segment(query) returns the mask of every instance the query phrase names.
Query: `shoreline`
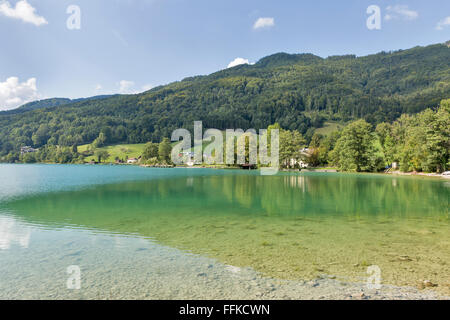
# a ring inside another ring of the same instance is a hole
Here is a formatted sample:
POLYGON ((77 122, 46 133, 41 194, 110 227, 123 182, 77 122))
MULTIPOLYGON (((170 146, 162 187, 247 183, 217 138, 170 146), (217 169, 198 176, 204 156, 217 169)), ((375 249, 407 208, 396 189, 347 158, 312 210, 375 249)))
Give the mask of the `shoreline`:
POLYGON ((439 178, 450 179, 450 174, 439 173, 435 173, 415 172, 407 172, 396 171, 392 172, 388 172, 383 174, 391 175, 410 176, 415 176, 430 177, 439 178))
MULTIPOLYGON (((8 164, 13 165, 15 164, 20 165, 34 165, 38 164, 43 165, 80 165, 123 166, 132 166, 146 168, 175 168, 198 169, 215 169, 252 171, 259 170, 260 168, 248 170, 237 166, 233 167, 218 165, 199 165, 195 166, 177 165, 148 165, 144 164, 108 163, 60 163, 46 162, 24 163, 17 163, 0 162, 0 165, 8 164)), ((399 176, 428 177, 435 178, 450 179, 450 172, 448 171, 441 173, 413 172, 390 171, 388 172, 353 172, 339 171, 338 169, 331 167, 317 167, 315 168, 291 169, 280 169, 279 172, 292 173, 311 173, 315 172, 326 173, 338 173, 361 174, 369 174, 399 176)))

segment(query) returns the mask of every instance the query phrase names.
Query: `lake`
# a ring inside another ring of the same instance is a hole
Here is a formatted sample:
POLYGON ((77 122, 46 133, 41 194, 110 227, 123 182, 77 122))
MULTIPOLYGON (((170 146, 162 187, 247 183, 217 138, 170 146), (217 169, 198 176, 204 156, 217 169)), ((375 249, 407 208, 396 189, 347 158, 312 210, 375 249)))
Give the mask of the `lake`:
POLYGON ((450 181, 436 178, 364 174, 322 173, 280 173, 274 176, 262 176, 256 171, 201 169, 156 169, 131 166, 47 165, 5 165, 0 166, 0 299, 160 299, 345 298, 360 291, 369 276, 367 270, 370 265, 379 268, 383 289, 373 294, 402 294, 406 289, 413 297, 430 294, 450 295, 450 244, 449 211, 450 181), (68 266, 77 266, 81 272, 81 289, 68 288, 68 266), (421 288, 424 279, 435 285, 430 288, 421 288))

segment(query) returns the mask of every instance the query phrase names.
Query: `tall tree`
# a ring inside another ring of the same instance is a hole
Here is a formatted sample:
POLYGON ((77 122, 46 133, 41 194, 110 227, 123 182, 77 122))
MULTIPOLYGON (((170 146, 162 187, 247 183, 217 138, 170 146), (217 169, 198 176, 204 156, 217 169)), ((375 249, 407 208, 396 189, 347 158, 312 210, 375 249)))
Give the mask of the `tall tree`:
POLYGON ((94 140, 93 145, 94 148, 98 148, 104 146, 106 142, 106 137, 104 133, 102 132, 100 132, 99 136, 94 140))
POLYGON ((95 152, 96 157, 98 158, 98 162, 101 162, 107 159, 110 155, 108 151, 104 150, 99 150, 95 152))
POLYGON ((168 138, 164 138, 159 145, 158 151, 159 159, 167 163, 170 163, 171 161, 170 157, 171 153, 171 146, 170 141, 168 138))
POLYGON ((279 158, 281 165, 288 166, 288 167, 292 164, 290 163, 291 159, 298 161, 302 159, 302 155, 301 150, 305 146, 306 142, 301 133, 295 130, 293 131, 284 130, 280 130, 279 137, 279 158))
POLYGON ((449 168, 450 142, 450 99, 446 99, 441 102, 441 106, 436 113, 430 115, 431 121, 427 124, 425 124, 426 140, 427 138, 426 149, 426 154, 425 169, 428 171, 434 171, 441 172, 449 168))
POLYGON ((142 156, 143 160, 148 160, 153 158, 158 157, 159 153, 159 147, 157 143, 150 142, 145 145, 144 150, 142 156))
POLYGON ((371 130, 372 129, 370 124, 363 120, 358 120, 351 123, 344 128, 340 137, 336 144, 336 146, 332 153, 332 158, 335 164, 343 171, 354 171, 358 172, 370 170, 373 164, 373 160, 375 157, 374 136, 371 130))

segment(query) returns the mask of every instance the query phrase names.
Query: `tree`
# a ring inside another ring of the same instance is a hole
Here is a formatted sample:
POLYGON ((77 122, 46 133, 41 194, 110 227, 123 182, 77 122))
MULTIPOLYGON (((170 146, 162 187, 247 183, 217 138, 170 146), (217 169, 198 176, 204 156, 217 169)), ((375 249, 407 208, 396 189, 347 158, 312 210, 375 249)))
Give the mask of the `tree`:
POLYGON ((434 171, 441 172, 447 170, 450 153, 450 99, 442 101, 440 107, 437 112, 431 115, 429 123, 425 124, 426 140, 427 138, 426 149, 426 159, 423 167, 428 171, 434 171))
POLYGON ((110 155, 108 151, 104 150, 97 150, 95 153, 96 157, 98 158, 98 162, 102 162, 102 160, 106 160, 110 155))
POLYGON ((376 126, 375 132, 381 147, 383 155, 384 161, 385 159, 386 164, 391 165, 394 161, 395 146, 394 143, 392 129, 392 125, 386 122, 382 122, 376 126))
POLYGON ((305 156, 305 161, 309 166, 316 167, 320 165, 321 164, 320 153, 320 147, 309 147, 308 153, 306 157, 305 156))
POLYGON ((392 135, 392 129, 390 124, 385 122, 383 122, 377 125, 375 130, 380 142, 381 146, 384 148, 385 143, 387 138, 392 135))
POLYGON ((111 137, 112 139, 112 131, 111 127, 107 126, 106 126, 102 128, 100 134, 102 134, 103 143, 110 143, 112 142, 111 137))
POLYGON ((309 148, 319 148, 320 145, 323 138, 323 135, 322 135, 318 133, 314 133, 311 139, 311 141, 309 145, 309 148))
POLYGON ((305 162, 310 166, 315 167, 320 165, 322 161, 321 160, 321 155, 323 154, 324 148, 325 147, 321 147, 322 139, 323 141, 323 137, 322 135, 318 133, 314 133, 309 144, 308 153, 306 157, 305 158, 305 162))
POLYGON ((324 138, 322 140, 320 143, 319 152, 319 162, 322 164, 327 164, 332 162, 331 159, 330 155, 336 144, 340 136, 340 131, 333 131, 324 138))
POLYGON ((159 143, 158 152, 159 160, 164 162, 169 163, 171 162, 170 158, 171 154, 171 150, 172 148, 170 142, 170 141, 168 138, 164 138, 160 144, 159 143))
POLYGON ((25 163, 35 163, 36 161, 36 157, 35 153, 27 153, 23 155, 23 157, 22 161, 25 163))
POLYGON ((401 146, 400 153, 400 167, 402 171, 422 171, 423 167, 422 168, 423 163, 426 158, 425 152, 427 139, 425 130, 419 126, 412 126, 407 128, 407 132, 406 139, 401 146))
POLYGON ((293 159, 298 161, 302 158, 301 150, 305 145, 306 142, 301 133, 295 130, 293 131, 284 130, 280 130, 279 137, 279 158, 281 165, 289 167, 290 165, 290 160, 293 159))
POLYGON ((340 137, 336 144, 336 146, 332 153, 332 157, 334 164, 338 166, 340 170, 347 171, 354 171, 358 172, 371 170, 374 164, 373 162, 376 157, 374 145, 374 136, 371 130, 372 129, 370 124, 363 120, 358 120, 351 123, 344 128, 340 137))
POLYGON ((148 160, 153 158, 158 157, 159 151, 159 147, 157 143, 149 142, 145 145, 144 150, 142 155, 142 159, 144 160, 148 160))
POLYGON ((15 152, 12 152, 7 155, 6 160, 9 163, 13 163, 20 160, 19 154, 15 152))
POLYGON ((98 148, 104 146, 106 141, 106 137, 103 132, 100 132, 99 136, 94 140, 93 145, 94 148, 98 148))
POLYGON ((49 138, 49 129, 48 125, 44 124, 42 124, 38 127, 40 128, 32 135, 33 144, 38 147, 43 145, 46 144, 49 138))

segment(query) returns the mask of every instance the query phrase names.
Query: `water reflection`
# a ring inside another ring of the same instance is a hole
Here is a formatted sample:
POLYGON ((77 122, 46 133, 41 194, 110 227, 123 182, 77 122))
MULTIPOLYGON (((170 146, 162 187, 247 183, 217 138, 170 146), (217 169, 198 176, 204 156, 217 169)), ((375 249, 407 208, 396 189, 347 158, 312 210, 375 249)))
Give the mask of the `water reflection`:
POLYGON ((5 216, 0 215, 0 249, 3 250, 10 249, 11 245, 16 244, 23 248, 28 248, 30 240, 31 228, 20 223, 15 219, 11 217, 5 216))
POLYGON ((301 216, 377 217, 382 216, 387 218, 402 217, 448 217, 448 190, 442 181, 406 179, 398 178, 393 179, 375 176, 327 175, 326 177, 321 175, 281 175, 272 177, 252 175, 206 176, 142 181, 98 186, 82 190, 50 193, 9 202, 5 205, 17 215, 36 222, 58 226, 70 225, 100 228, 116 225, 126 226, 135 224, 130 222, 173 218, 188 219, 191 215, 198 216, 301 216))
POLYGON ((285 176, 284 179, 284 184, 292 188, 297 188, 301 189, 303 193, 306 192, 306 184, 307 180, 304 176, 298 175, 291 175, 289 176, 285 176))
MULTIPOLYGON (((96 236, 101 232, 114 235, 138 235, 170 247, 215 258, 221 262, 235 266, 250 266, 256 270, 277 278, 299 279, 312 278, 322 273, 359 277, 366 264, 377 264, 382 268, 384 280, 397 284, 410 285, 422 279, 438 282, 441 274, 448 274, 442 261, 449 261, 448 206, 449 191, 444 181, 403 177, 395 178, 375 175, 309 174, 262 176, 255 174, 223 174, 218 175, 181 176, 87 187, 79 190, 50 192, 3 202, 2 206, 21 220, 50 228, 70 228, 87 229, 96 236), (403 267, 405 257, 408 259, 409 269, 403 267)), ((26 233, 9 220, 1 221, 3 248, 17 242, 25 245, 26 233)), ((117 237, 114 248, 120 248, 122 239, 117 237)))

